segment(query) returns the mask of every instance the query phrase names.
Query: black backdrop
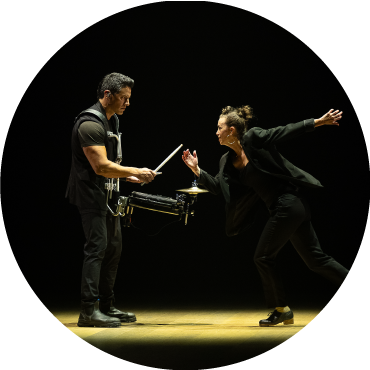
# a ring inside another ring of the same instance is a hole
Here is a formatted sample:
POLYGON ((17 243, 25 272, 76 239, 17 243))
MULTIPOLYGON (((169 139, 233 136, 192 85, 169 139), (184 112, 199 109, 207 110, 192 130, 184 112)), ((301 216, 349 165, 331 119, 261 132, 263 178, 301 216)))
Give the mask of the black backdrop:
MULTIPOLYGON (((198 153, 201 168, 214 175, 218 172, 218 162, 226 147, 219 146, 215 133, 220 110, 225 106, 252 105, 258 119, 256 125, 267 128, 320 116, 332 108, 345 111, 339 127, 322 127, 296 141, 279 148, 282 154, 320 180, 326 188, 310 195, 314 225, 323 249, 349 269, 354 261, 365 229, 369 200, 369 166, 363 133, 350 101, 336 78, 316 54, 291 34, 273 23, 249 12, 223 5, 208 3, 157 3, 124 11, 95 24, 74 38, 53 56, 35 78, 22 98, 9 130, 4 151, 2 169, 2 207, 7 234, 16 259, 31 288, 47 306, 57 306, 67 302, 78 304, 84 240, 79 214, 64 198, 71 158, 70 139, 74 116, 96 102, 96 85, 105 74, 117 71, 135 79, 130 108, 120 117, 123 140, 123 165, 154 168, 180 144, 198 153), (25 163, 22 174, 27 180, 26 187, 13 183, 19 174, 19 163, 25 163), (20 220, 19 205, 27 200, 27 218, 20 220)), ((252 258, 259 230, 228 239, 224 232, 224 200, 209 194, 201 194, 195 214, 186 227, 182 222, 170 226, 153 238, 133 229, 124 229, 124 247, 115 288, 118 303, 154 305, 264 305, 260 282, 252 258)), ((308 270, 289 243, 279 257, 292 307, 301 303, 325 305, 335 292, 335 288, 308 270)), ((193 176, 178 154, 163 167, 163 173, 150 185, 125 184, 120 193, 127 195, 133 190, 174 197, 178 188, 190 187, 193 176)), ((149 232, 154 232, 174 218, 150 211, 134 211, 133 222, 149 232)))

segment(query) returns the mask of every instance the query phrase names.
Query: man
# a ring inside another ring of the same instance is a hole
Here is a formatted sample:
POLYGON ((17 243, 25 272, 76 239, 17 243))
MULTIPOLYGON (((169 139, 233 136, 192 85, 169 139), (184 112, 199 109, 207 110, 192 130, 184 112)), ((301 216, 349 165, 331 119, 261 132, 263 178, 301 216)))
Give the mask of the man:
POLYGON ((132 322, 137 320, 133 313, 119 311, 113 306, 114 298, 113 289, 122 248, 122 241, 119 217, 114 217, 107 211, 105 187, 106 178, 124 178, 128 181, 136 183, 151 182, 156 175, 154 171, 146 168, 125 167, 113 162, 117 159, 117 142, 115 138, 108 138, 108 132, 118 135, 118 115, 122 115, 128 107, 134 82, 131 78, 118 73, 112 73, 105 76, 99 84, 97 92, 98 102, 86 111, 77 116, 72 133, 72 165, 66 195, 71 203, 77 206, 81 216, 86 242, 84 246, 84 257, 81 286, 81 311, 77 326, 119 327, 122 322, 132 322))

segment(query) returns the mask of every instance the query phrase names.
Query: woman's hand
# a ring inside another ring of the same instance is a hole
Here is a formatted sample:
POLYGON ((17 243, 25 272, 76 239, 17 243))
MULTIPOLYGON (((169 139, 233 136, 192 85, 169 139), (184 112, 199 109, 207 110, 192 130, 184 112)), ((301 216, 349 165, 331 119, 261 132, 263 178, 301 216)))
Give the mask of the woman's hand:
POLYGON ((334 111, 332 108, 331 110, 320 118, 319 119, 315 119, 315 127, 316 127, 324 125, 335 125, 339 126, 340 125, 336 122, 342 118, 342 113, 344 112, 339 112, 339 110, 334 111))
POLYGON ((198 165, 198 159, 195 149, 192 156, 188 148, 187 150, 183 152, 182 158, 185 164, 199 177, 200 173, 200 169, 198 165))

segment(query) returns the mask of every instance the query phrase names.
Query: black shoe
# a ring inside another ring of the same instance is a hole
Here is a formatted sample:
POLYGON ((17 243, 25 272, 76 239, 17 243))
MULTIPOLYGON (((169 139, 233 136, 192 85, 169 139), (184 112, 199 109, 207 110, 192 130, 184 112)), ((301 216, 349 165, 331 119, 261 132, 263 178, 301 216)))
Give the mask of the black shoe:
POLYGON ((99 309, 99 301, 96 301, 94 305, 88 307, 82 308, 78 321, 77 325, 80 327, 107 327, 111 328, 116 327, 120 327, 121 323, 119 319, 105 315, 99 309))
POLYGON ((108 316, 112 317, 117 318, 122 322, 128 323, 129 322, 134 322, 136 321, 136 317, 134 313, 127 312, 123 312, 119 310, 114 307, 112 301, 105 302, 101 301, 100 302, 100 308, 101 312, 108 316))
POLYGON ((292 311, 281 313, 276 310, 274 310, 274 311, 270 313, 268 318, 259 321, 259 326, 264 327, 266 327, 276 325, 283 322, 284 325, 293 324, 294 324, 294 316, 292 311))

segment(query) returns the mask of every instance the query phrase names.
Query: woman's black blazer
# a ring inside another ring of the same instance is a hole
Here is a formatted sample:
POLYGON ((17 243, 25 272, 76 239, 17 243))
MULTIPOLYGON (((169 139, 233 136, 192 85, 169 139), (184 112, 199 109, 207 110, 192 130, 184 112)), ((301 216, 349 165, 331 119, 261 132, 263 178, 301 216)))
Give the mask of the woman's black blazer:
MULTIPOLYGON (((241 140, 241 144, 248 159, 256 168, 264 172, 300 187, 322 188, 321 183, 310 174, 295 166, 281 155, 276 149, 276 145, 294 139, 303 134, 314 130, 314 118, 296 123, 269 129, 264 129, 257 127, 252 128, 245 133, 241 140)), ((229 151, 220 158, 219 173, 214 177, 210 175, 205 171, 201 169, 198 183, 202 185, 213 194, 218 194, 222 193, 226 201, 226 234, 230 236, 235 235, 249 228, 254 222, 256 213, 261 204, 261 200, 253 190, 246 187, 245 193, 237 199, 231 201, 228 177, 224 172, 224 168, 229 156, 229 151), (237 214, 238 219, 234 219, 237 214)))

